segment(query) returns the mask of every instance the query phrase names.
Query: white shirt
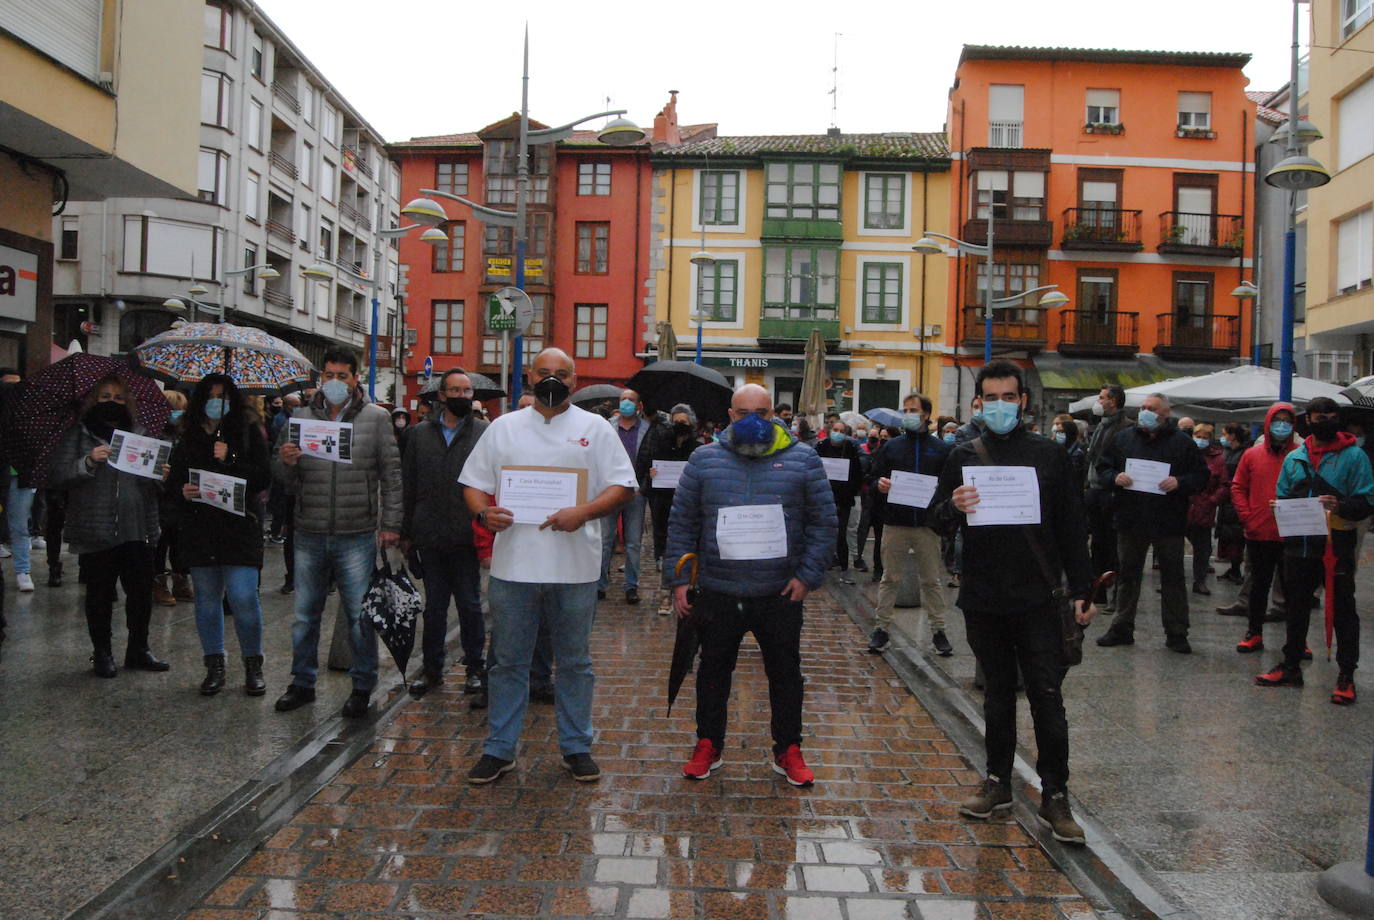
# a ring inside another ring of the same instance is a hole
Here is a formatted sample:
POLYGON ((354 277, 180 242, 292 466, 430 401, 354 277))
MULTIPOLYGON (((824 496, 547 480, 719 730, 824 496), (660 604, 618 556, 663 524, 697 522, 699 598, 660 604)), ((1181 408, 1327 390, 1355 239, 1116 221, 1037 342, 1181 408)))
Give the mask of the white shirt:
MULTIPOLYGON (((572 406, 547 421, 531 406, 501 416, 494 420, 469 456, 458 478, 462 485, 495 495, 501 466, 516 465, 588 469, 588 502, 614 484, 631 489, 638 487, 633 467, 618 436, 601 416, 572 406)), ((515 524, 495 536, 490 575, 508 581, 531 583, 582 584, 597 581, 600 575, 602 521, 597 519, 572 532, 559 532, 532 524, 515 524)))

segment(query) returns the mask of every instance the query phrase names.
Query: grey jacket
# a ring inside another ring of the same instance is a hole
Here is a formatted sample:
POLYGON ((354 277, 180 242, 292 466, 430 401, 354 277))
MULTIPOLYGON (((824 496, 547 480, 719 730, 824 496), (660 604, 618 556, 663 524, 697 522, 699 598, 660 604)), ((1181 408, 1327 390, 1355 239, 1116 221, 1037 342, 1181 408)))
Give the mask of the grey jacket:
MULTIPOLYGON (((361 390, 356 388, 338 421, 354 423, 350 463, 336 463, 302 455, 294 466, 279 459, 280 447, 290 439, 290 424, 284 426, 277 440, 277 455, 273 461, 273 474, 295 497, 295 528, 312 533, 337 535, 371 533, 379 529, 399 533, 402 525, 402 491, 401 460, 388 411, 367 402, 361 390)), ((310 404, 294 411, 292 418, 330 419, 322 393, 317 393, 310 404)))
MULTIPOLYGON (((65 431, 50 460, 47 483, 49 488, 65 490, 68 496, 66 516, 63 533, 73 552, 79 554, 96 552, 131 542, 156 543, 159 536, 159 512, 158 499, 161 483, 156 480, 118 471, 106 463, 97 464, 92 471, 84 461, 93 448, 106 443, 78 422, 65 431)), ((148 434, 141 428, 135 428, 135 434, 148 434)))

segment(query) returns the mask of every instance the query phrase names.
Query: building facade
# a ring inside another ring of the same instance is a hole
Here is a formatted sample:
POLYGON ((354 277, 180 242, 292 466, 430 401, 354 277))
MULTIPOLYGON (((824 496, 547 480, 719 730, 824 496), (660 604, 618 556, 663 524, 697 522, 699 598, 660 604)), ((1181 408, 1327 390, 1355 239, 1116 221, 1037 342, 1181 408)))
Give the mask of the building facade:
MULTIPOLYGON (((290 342, 316 363, 330 346, 349 347, 364 356, 371 323, 371 278, 380 278, 379 334, 391 337, 395 332, 398 250, 376 231, 397 224, 399 178, 380 137, 254 3, 209 0, 196 6, 197 30, 177 43, 178 54, 193 48, 198 68, 188 77, 199 106, 187 112, 183 156, 193 165, 192 195, 115 196, 99 203, 79 203, 51 221, 57 246, 54 274, 54 340, 62 346, 73 340, 96 353, 121 354, 188 314, 163 306, 170 297, 190 301, 188 290, 195 282, 209 290, 188 306, 197 319, 224 318, 233 323, 259 326, 290 342), (267 281, 239 270, 255 265, 270 265, 279 275, 267 281)), ((378 399, 387 399, 395 351, 388 337, 379 346, 378 399)))
MULTIPOLYGON (((1255 105, 1245 97, 1244 54, 1178 53, 964 46, 950 98, 948 129, 955 165, 949 222, 965 242, 982 244, 995 220, 991 283, 995 299, 1052 284, 1070 299, 1068 305, 1043 310, 1036 294, 993 311, 993 354, 1014 359, 1028 369, 1037 414, 1046 415, 1108 382, 1136 385, 1158 379, 1217 370, 1248 357, 1251 333, 1246 302, 1230 294, 1248 274, 1252 239, 1255 105)), ((959 263, 951 270, 946 323, 951 348, 941 383, 941 405, 958 404, 966 417, 975 370, 984 362, 984 298, 989 282, 986 257, 953 254, 939 259, 959 263)))
POLYGON ((54 336, 53 269, 55 229, 53 214, 72 215, 104 199, 122 195, 189 195, 195 187, 195 118, 201 23, 198 7, 178 0, 156 0, 126 5, 110 16, 113 5, 96 0, 66 0, 39 4, 9 4, 0 35, 0 231, 0 365, 36 370, 49 363, 54 336))

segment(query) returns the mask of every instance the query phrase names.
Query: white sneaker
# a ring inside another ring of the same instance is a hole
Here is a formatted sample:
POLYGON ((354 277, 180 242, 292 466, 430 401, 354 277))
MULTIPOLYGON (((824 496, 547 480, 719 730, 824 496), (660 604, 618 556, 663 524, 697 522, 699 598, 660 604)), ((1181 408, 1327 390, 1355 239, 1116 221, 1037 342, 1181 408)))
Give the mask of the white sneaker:
POLYGON ((36 536, 31 539, 31 548, 35 550, 46 550, 47 546, 45 538, 40 536, 36 536))
POLYGON ((12 553, 8 544, 0 543, 0 559, 12 557, 12 553))
POLYGON ((20 592, 32 592, 35 588, 34 583, 29 573, 16 573, 16 584, 20 592))

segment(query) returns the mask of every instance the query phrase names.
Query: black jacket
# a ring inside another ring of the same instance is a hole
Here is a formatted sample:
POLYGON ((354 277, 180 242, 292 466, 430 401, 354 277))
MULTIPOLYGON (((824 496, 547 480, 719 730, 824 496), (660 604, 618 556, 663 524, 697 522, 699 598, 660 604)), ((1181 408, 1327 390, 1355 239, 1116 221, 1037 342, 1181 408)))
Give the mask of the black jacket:
POLYGON ((846 458, 850 460, 848 480, 829 480, 838 507, 841 502, 851 504, 863 485, 864 467, 858 445, 847 437, 838 445, 831 442, 828 437, 818 440, 815 450, 822 458, 846 458))
POLYGON ((1096 468, 1106 448, 1117 435, 1131 427, 1132 423, 1123 409, 1105 416, 1089 433, 1087 444, 1085 485, 1087 489, 1092 490, 1103 488, 1096 475, 1096 468))
POLYGON ((408 429, 402 456, 403 510, 402 537, 423 550, 438 551, 455 544, 473 546, 472 518, 463 497, 463 488, 458 484, 459 476, 468 457, 490 423, 469 414, 451 444, 446 444, 440 418, 427 419, 408 429))
MULTIPOLYGON (((933 476, 940 476, 951 453, 951 446, 929 432, 916 435, 905 434, 889 440, 875 453, 869 472, 869 480, 875 490, 877 479, 890 477, 892 471, 915 472, 933 476)), ((883 501, 882 523, 898 526, 929 526, 930 509, 920 509, 907 505, 883 501)), ((954 445, 956 450, 962 445, 954 445)), ((879 506, 875 503, 875 513, 879 506)))
POLYGON ((214 460, 213 451, 216 438, 197 425, 186 429, 175 444, 169 462, 171 469, 164 492, 178 507, 177 521, 182 534, 179 549, 187 566, 247 566, 261 568, 263 558, 261 493, 271 482, 270 451, 265 435, 258 424, 250 421, 239 433, 222 436, 230 448, 224 462, 214 460), (247 515, 241 517, 201 502, 188 501, 182 497, 182 486, 189 481, 189 469, 202 469, 244 479, 247 483, 247 515))
POLYGON ((656 460, 673 461, 686 461, 696 449, 702 445, 700 439, 693 433, 680 445, 670 425, 654 424, 647 431, 641 441, 634 464, 636 478, 640 485, 640 493, 647 497, 659 496, 671 500, 674 490, 668 489, 654 489, 650 470, 656 460))
POLYGON ((1112 491, 1114 498, 1114 520, 1118 529, 1151 536, 1173 536, 1185 534, 1190 496, 1206 488, 1210 473, 1194 440, 1178 430, 1174 419, 1166 418, 1155 433, 1147 432, 1137 424, 1120 432, 1108 443, 1094 471, 1101 486, 1112 491), (1142 459, 1170 463, 1170 474, 1178 480, 1179 487, 1166 495, 1157 495, 1123 488, 1114 484, 1115 477, 1124 471, 1127 459, 1142 459))
MULTIPOLYGON (((158 498, 162 484, 156 480, 118 471, 107 463, 98 463, 92 470, 84 460, 97 444, 109 444, 77 421, 65 431, 50 460, 46 487, 67 491, 66 515, 63 534, 73 553, 82 554, 97 552, 130 542, 156 543, 159 536, 158 498)), ((133 433, 147 435, 146 431, 136 425, 133 433)))
POLYGON ((1059 444, 1018 426, 1003 437, 988 433, 982 438, 994 465, 1034 467, 1040 491, 1041 523, 1037 525, 967 527, 965 515, 954 507, 951 493, 963 483, 963 467, 982 465, 972 441, 955 446, 944 468, 930 511, 933 528, 948 536, 963 527, 962 576, 957 604, 961 609, 993 612, 1035 609, 1046 605, 1058 584, 1047 584, 1045 574, 1029 544, 1025 530, 1032 530, 1056 579, 1062 571, 1071 598, 1085 598, 1092 574, 1087 548, 1087 529, 1081 489, 1074 478, 1068 455, 1059 444))

